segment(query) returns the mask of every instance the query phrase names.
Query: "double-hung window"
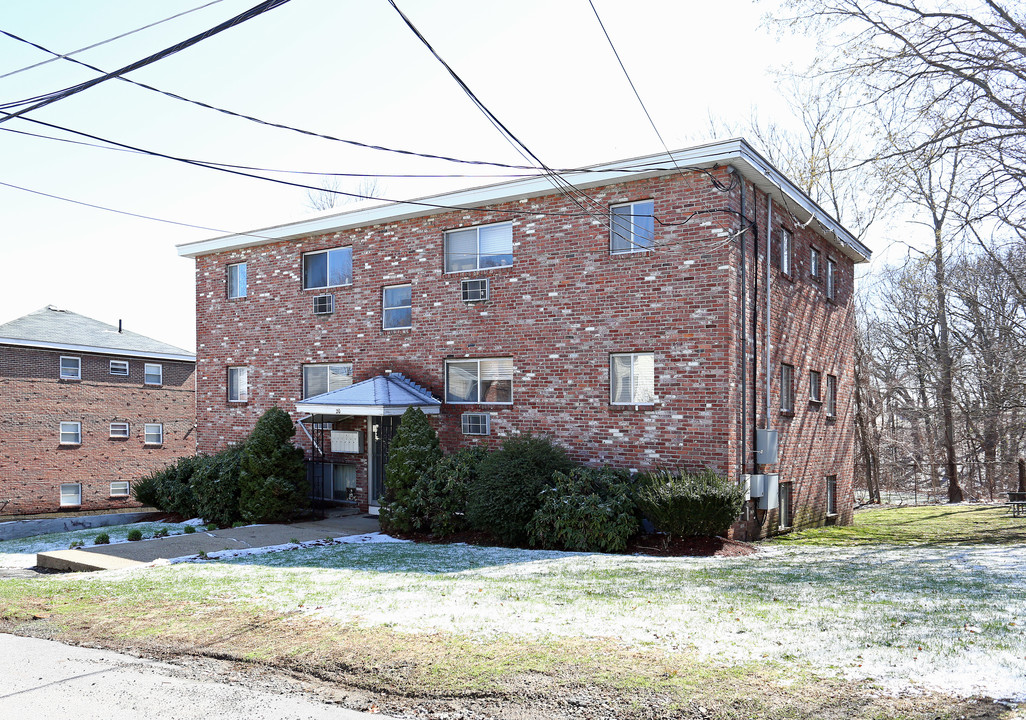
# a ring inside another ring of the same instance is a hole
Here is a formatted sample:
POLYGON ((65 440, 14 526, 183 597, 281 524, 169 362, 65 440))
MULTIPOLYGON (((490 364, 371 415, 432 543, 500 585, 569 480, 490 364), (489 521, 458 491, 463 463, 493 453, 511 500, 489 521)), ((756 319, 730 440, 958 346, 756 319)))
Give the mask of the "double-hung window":
POLYGON ((654 385, 654 353, 626 353, 624 354, 614 354, 610 356, 610 403, 618 405, 647 405, 654 404, 656 400, 654 385))
POLYGON ((780 412, 788 414, 794 412, 794 366, 782 362, 780 374, 780 412))
POLYGON ((60 422, 60 445, 81 445, 81 422, 74 421, 60 422))
POLYGON ((412 327, 412 286, 407 284, 383 288, 382 301, 382 317, 383 329, 404 329, 412 327))
POLYGON ((826 390, 827 394, 826 401, 826 412, 829 417, 833 417, 836 416, 837 393, 837 377, 832 375, 827 375, 827 386, 826 390))
POLYGON ((780 269, 783 274, 788 276, 792 275, 793 241, 792 233, 786 229, 781 229, 780 240, 780 258, 779 256, 780 269))
POLYGON ((303 289, 310 289, 352 285, 352 248, 345 247, 303 254, 303 289))
POLYGON ((505 404, 512 404, 512 391, 513 363, 512 358, 490 358, 484 359, 447 360, 445 368, 446 384, 446 402, 456 404, 484 403, 505 404))
POLYGON ((159 445, 163 444, 163 426, 159 423, 149 423, 144 425, 144 444, 149 445, 159 445))
POLYGON ((109 493, 110 497, 126 497, 130 496, 130 482, 126 481, 114 481, 109 483, 109 493))
POLYGON ((654 201, 641 201, 610 207, 610 227, 611 231, 610 250, 612 254, 643 252, 652 250, 654 241, 654 201))
POLYGON ((352 365, 348 363, 339 363, 335 364, 324 364, 304 365, 303 370, 303 398, 307 398, 344 388, 352 384, 352 365))
POLYGON ((227 398, 229 402, 237 402, 242 403, 248 401, 248 367, 228 367, 227 398))
POLYGON ((821 255, 819 250, 815 248, 810 248, 810 275, 814 280, 819 280, 821 272, 821 255))
POLYGON ((79 357, 60 356, 60 378, 70 380, 81 380, 81 361, 79 357))
POLYGON ((162 385, 162 364, 156 364, 146 363, 144 366, 144 384, 149 385, 162 385))
POLYGON ((826 265, 826 293, 828 300, 833 301, 836 299, 836 264, 834 260, 828 257, 826 265))
POLYGON ((444 260, 445 272, 458 272, 513 265, 512 223, 495 224, 451 231, 446 233, 444 239, 444 260))
POLYGON ((811 402, 818 403, 822 401, 821 388, 821 375, 820 371, 810 371, 809 384, 809 399, 811 402))
POLYGON ((228 298, 231 299, 243 298, 247 296, 247 263, 229 264, 227 268, 228 278, 228 298))

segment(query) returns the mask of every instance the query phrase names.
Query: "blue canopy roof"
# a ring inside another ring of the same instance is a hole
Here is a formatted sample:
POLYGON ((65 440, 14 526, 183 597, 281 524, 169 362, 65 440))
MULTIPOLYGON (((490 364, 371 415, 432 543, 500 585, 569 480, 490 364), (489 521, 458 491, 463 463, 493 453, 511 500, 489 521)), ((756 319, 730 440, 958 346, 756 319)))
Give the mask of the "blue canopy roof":
POLYGON ((401 415, 408 407, 418 407, 426 414, 436 414, 440 412, 441 401, 437 399, 425 388, 399 373, 392 373, 387 375, 379 375, 341 389, 304 399, 296 403, 296 410, 314 415, 347 416, 374 416, 401 415))

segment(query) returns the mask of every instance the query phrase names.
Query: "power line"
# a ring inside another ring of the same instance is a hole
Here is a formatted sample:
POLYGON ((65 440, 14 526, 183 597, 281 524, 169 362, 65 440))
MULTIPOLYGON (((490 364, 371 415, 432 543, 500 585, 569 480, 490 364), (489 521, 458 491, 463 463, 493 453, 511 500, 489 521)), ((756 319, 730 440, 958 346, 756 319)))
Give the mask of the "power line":
POLYGON ((190 38, 100 77, 42 96, 21 101, 4 104, 0 106, 6 109, 27 103, 31 104, 13 113, 5 113, 5 117, 0 118, 2 123, 62 100, 114 78, 147 66, 199 43, 222 32, 261 15, 286 3, 291 0, 265 0, 252 8, 212 28, 190 38))
POLYGON ((85 52, 151 28, 222 2, 224 0, 212 0, 205 4, 135 29, 110 38, 64 54, 53 53, 55 57, 0 75, 0 80, 30 70, 46 65, 59 59, 71 59, 71 56, 85 52))

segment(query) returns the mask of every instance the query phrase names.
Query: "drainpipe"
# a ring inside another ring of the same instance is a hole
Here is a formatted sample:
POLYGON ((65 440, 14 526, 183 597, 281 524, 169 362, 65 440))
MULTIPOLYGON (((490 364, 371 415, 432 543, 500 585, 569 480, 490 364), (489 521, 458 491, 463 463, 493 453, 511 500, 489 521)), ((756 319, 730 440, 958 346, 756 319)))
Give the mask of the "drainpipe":
POLYGON ((772 236, 772 196, 767 192, 767 228, 765 278, 766 298, 765 303, 766 307, 765 332, 766 336, 765 347, 766 389, 765 420, 765 426, 767 430, 771 429, 770 424, 771 390, 771 380, 772 374, 771 369, 771 301, 770 282, 771 276, 770 272, 772 236))
POLYGON ((747 449, 747 438, 745 429, 747 414, 747 364, 746 360, 747 342, 746 332, 747 310, 746 259, 745 194, 745 180, 742 174, 738 171, 738 177, 740 181, 740 233, 739 238, 740 260, 740 303, 741 309, 740 325, 741 329, 740 338, 740 397, 741 401, 739 431, 739 475, 743 475, 746 469, 747 449))
MULTIPOLYGON (((753 384, 752 391, 752 431, 753 449, 757 448, 758 418, 758 366, 759 360, 758 347, 758 325, 759 309, 758 286, 758 259, 759 237, 757 225, 758 212, 757 205, 758 196, 753 187, 752 210, 753 214, 752 231, 753 240, 752 244, 753 250, 753 293, 752 334, 753 367, 752 380, 753 384)), ((753 453, 753 460, 752 471, 756 470, 755 457, 753 453)))

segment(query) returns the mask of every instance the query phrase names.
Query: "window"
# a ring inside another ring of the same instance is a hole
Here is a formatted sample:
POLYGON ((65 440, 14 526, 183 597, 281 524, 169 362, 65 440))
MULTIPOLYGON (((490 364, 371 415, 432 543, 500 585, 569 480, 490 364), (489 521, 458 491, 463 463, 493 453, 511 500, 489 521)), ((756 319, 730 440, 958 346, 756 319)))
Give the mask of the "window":
POLYGON ((247 264, 245 263, 227 265, 228 281, 228 299, 243 298, 247 296, 247 264))
POLYGON ((836 414, 837 388, 837 378, 831 375, 827 375, 827 387, 826 410, 828 416, 833 418, 836 414))
POLYGON ((61 445, 77 445, 81 444, 81 422, 60 422, 60 432, 59 441, 61 445))
POLYGON ((465 302, 472 302, 485 301, 489 299, 489 286, 487 277, 478 279, 466 279, 462 281, 461 288, 462 300, 465 302))
POLYGON ((330 314, 334 312, 334 296, 330 294, 326 294, 324 295, 318 295, 313 297, 313 314, 330 314))
POLYGON ((123 376, 129 376, 129 361, 111 360, 109 364, 109 371, 110 375, 123 376))
POLYGON ((356 466, 348 464, 320 463, 308 463, 307 468, 308 479, 312 489, 311 496, 316 499, 335 501, 356 501, 356 466))
POLYGON ((77 483, 66 483, 60 485, 60 504, 62 507, 73 506, 81 506, 81 484, 77 483))
POLYGON ((303 289, 332 287, 352 284, 352 248, 338 248, 329 250, 303 254, 303 289))
POLYGON ((486 413, 464 413, 461 418, 462 424, 462 433, 465 435, 489 435, 489 415, 486 413))
POLYGON ((781 383, 780 396, 780 413, 793 413, 794 409, 794 369, 792 365, 786 364, 781 364, 781 368, 780 379, 781 383))
POLYGON ((162 385, 162 365, 147 363, 144 367, 144 383, 147 385, 162 385))
POLYGON ((410 284, 383 288, 382 303, 382 317, 384 329, 412 328, 412 289, 410 284))
POLYGON ((781 482, 778 487, 779 511, 779 527, 783 530, 791 527, 792 523, 792 484, 789 482, 781 482))
POLYGON ((144 444, 149 445, 159 445, 163 444, 163 431, 162 424, 156 423, 144 424, 144 444))
POLYGON ((638 252, 644 252, 652 249, 654 238, 654 204, 651 200, 610 207, 610 227, 611 231, 610 252, 614 254, 638 252))
POLYGON ((110 423, 109 430, 109 438, 126 438, 130 437, 130 425, 126 422, 116 422, 114 423, 110 423))
POLYGON ((832 301, 836 299, 836 293, 835 270, 836 262, 828 257, 826 267, 826 293, 828 300, 832 301))
POLYGON ((837 515, 837 510, 836 496, 837 488, 837 475, 829 475, 825 477, 826 485, 826 507, 827 515, 837 515))
POLYGON ((781 272, 789 276, 792 274, 792 264, 793 240, 791 232, 785 229, 781 229, 780 242, 780 257, 779 259, 781 272))
POLYGON ((248 402, 248 369, 245 367, 228 367, 228 383, 227 398, 229 402, 248 402))
POLYGON ((656 400, 654 389, 654 353, 632 353, 630 354, 615 354, 610 356, 610 403, 617 404, 637 405, 642 404, 654 404, 656 400))
POLYGON ((810 248, 810 276, 814 279, 818 280, 820 278, 821 268, 821 256, 820 251, 815 248, 810 248))
POLYGON ((512 404, 512 388, 513 366, 512 358, 495 358, 491 359, 450 360, 446 362, 446 402, 459 404, 478 403, 512 404))
POLYGON ((128 497, 130 494, 130 483, 127 481, 116 481, 110 483, 110 492, 109 490, 110 497, 128 497))
POLYGON ((307 365, 303 366, 303 398, 307 398, 337 390, 352 384, 352 364, 329 364, 307 365))
POLYGON ((445 272, 457 272, 513 265, 512 223, 504 223, 447 232, 444 239, 444 258, 445 272))
POLYGON ((81 380, 81 360, 77 357, 72 357, 60 356, 60 379, 81 380))
POLYGON ((809 399, 811 402, 818 403, 822 401, 821 392, 821 373, 818 371, 810 371, 809 388, 809 399))

